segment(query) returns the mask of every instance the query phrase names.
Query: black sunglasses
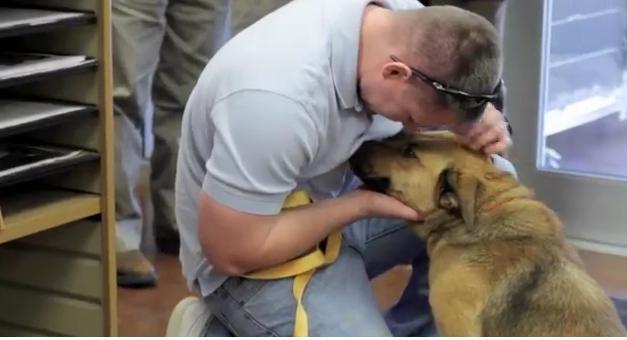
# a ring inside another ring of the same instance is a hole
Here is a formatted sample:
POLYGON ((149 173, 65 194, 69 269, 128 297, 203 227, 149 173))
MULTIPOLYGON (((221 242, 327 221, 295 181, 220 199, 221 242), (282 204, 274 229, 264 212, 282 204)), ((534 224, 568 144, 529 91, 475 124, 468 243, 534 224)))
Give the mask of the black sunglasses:
POLYGON ((434 79, 405 63, 395 56, 391 54, 390 58, 395 62, 399 62, 405 64, 412 72, 412 76, 432 86, 436 92, 447 95, 453 98, 458 105, 460 109, 469 113, 468 120, 473 120, 482 115, 484 109, 488 102, 495 104, 498 107, 503 100, 503 80, 500 79, 493 92, 488 94, 481 94, 471 93, 451 87, 440 81, 434 79))

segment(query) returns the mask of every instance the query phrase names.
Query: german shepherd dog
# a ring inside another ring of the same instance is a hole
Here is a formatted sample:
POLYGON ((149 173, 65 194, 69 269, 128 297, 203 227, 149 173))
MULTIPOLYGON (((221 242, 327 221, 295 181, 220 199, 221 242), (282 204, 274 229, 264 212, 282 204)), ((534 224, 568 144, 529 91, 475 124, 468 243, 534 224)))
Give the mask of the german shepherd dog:
POLYGON ((443 132, 412 134, 403 133, 379 142, 366 142, 351 159, 352 170, 370 188, 390 195, 425 214, 425 221, 413 223, 411 227, 426 243, 430 260, 429 279, 430 291, 429 299, 437 328, 443 336, 626 336, 627 332, 621 323, 614 306, 601 287, 586 272, 574 248, 566 242, 561 222, 553 211, 533 197, 532 193, 509 174, 496 169, 488 158, 464 147, 452 134, 443 132))

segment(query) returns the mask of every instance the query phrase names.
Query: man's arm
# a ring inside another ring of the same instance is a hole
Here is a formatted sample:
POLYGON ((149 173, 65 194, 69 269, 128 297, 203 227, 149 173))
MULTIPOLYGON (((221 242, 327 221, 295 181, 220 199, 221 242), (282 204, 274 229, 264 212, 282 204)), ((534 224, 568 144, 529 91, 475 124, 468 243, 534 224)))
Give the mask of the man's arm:
POLYGON ((202 191, 198 203, 199 216, 198 235, 202 249, 216 270, 229 275, 238 276, 258 269, 267 268, 302 255, 321 241, 331 233, 358 219, 376 216, 402 218, 414 221, 420 217, 417 212, 388 196, 365 190, 359 190, 336 199, 331 199, 305 206, 286 210, 275 215, 260 215, 241 212, 223 205, 202 191))

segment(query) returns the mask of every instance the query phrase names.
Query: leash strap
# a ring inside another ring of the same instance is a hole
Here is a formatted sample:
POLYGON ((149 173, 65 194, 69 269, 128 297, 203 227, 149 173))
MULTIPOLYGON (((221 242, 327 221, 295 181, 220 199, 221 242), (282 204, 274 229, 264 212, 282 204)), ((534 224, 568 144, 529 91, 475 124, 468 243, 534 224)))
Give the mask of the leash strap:
MULTIPOLYGON (((339 254, 341 246, 341 231, 337 231, 327 236, 326 245, 324 252, 317 245, 314 250, 307 254, 300 257, 266 269, 259 270, 243 276, 250 279, 256 279, 267 280, 294 277, 293 287, 292 291, 296 304, 296 309, 294 329, 294 336, 300 337, 304 337, 308 336, 308 317, 302 301, 306 287, 316 269, 327 265, 334 262, 339 254)), ((312 202, 308 194, 304 191, 295 191, 288 196, 283 205, 283 209, 291 208, 306 205, 312 202)))

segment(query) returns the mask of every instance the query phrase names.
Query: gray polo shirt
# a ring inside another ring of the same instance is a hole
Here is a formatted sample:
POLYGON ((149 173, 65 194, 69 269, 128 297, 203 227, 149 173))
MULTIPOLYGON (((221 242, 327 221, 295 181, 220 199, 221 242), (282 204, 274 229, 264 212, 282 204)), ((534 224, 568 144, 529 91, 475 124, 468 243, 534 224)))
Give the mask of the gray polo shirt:
MULTIPOLYGON (((357 94, 357 63, 362 13, 369 0, 295 0, 268 15, 233 38, 211 60, 202 73, 188 101, 183 118, 176 181, 176 215, 181 238, 181 260, 184 274, 190 287, 197 281, 203 295, 211 294, 226 278, 212 270, 212 266, 201 250, 197 234, 197 199, 201 189, 221 203, 240 211, 258 214, 274 214, 280 211, 284 199, 293 189, 306 189, 315 200, 339 196, 346 190, 350 181, 347 165, 348 158, 365 140, 393 135, 401 129, 400 124, 364 111, 357 94)), ((382 6, 396 10, 421 8, 417 0, 379 0, 382 6)))

